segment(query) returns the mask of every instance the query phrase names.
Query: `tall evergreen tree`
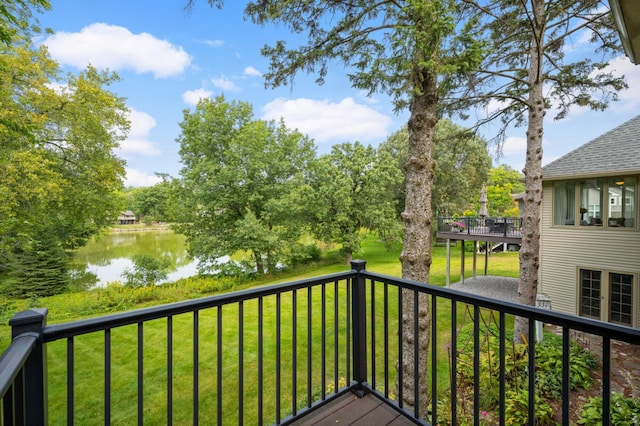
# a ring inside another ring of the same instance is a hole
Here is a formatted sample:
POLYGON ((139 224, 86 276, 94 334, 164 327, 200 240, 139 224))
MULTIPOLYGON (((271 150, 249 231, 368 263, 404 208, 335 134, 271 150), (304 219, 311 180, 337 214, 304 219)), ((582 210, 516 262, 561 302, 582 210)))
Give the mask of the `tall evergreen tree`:
MULTIPOLYGON (((617 91, 627 88, 623 78, 613 76, 606 68, 607 60, 622 52, 618 36, 610 16, 608 3, 603 0, 532 0, 525 2, 510 0, 495 0, 481 3, 473 1, 465 2, 475 8, 492 42, 490 49, 468 85, 461 86, 451 99, 452 103, 479 104, 488 109, 488 117, 483 122, 501 119, 500 139, 510 124, 526 126, 527 150, 524 170, 525 188, 519 285, 518 291, 521 304, 535 305, 538 285, 540 238, 540 209, 542 197, 542 144, 545 114, 549 110, 555 110, 555 119, 563 119, 573 105, 598 110, 606 109, 610 101, 617 99, 617 91), (586 56, 573 53, 570 48, 573 41, 585 36, 594 52, 586 56)), ((517 318, 515 330, 516 339, 528 335, 528 323, 522 318, 517 318)))
MULTIPOLYGON (((262 49, 262 54, 270 59, 270 70, 265 75, 267 86, 275 87, 292 83, 299 71, 314 74, 318 84, 322 84, 332 62, 342 62, 347 66, 352 86, 370 93, 383 92, 393 97, 397 110, 409 108, 409 153, 406 168, 407 191, 404 211, 401 216, 404 227, 404 245, 400 256, 403 277, 428 283, 431 263, 433 213, 431 201, 434 173, 433 146, 435 126, 441 114, 438 99, 454 85, 454 78, 475 69, 482 55, 482 41, 473 33, 476 22, 467 20, 454 0, 410 0, 386 2, 327 0, 260 0, 247 3, 245 14, 257 24, 276 23, 288 27, 293 33, 306 35, 306 43, 290 48, 284 40, 262 49)), ((419 359, 414 359, 414 323, 411 313, 403 316, 402 332, 405 349, 401 361, 405 372, 413 372, 416 362, 419 367, 419 377, 426 377, 429 320, 428 301, 425 295, 419 302, 419 347, 419 359)), ((427 383, 410 373, 404 376, 404 387, 400 393, 406 407, 419 406, 419 413, 426 414, 427 383), (418 382, 421 401, 415 401, 413 389, 418 382)), ((405 312, 413 313, 413 296, 403 298, 405 312)), ((224 0, 208 0, 209 4, 221 7, 224 0)), ((196 1, 187 0, 187 7, 196 1)))

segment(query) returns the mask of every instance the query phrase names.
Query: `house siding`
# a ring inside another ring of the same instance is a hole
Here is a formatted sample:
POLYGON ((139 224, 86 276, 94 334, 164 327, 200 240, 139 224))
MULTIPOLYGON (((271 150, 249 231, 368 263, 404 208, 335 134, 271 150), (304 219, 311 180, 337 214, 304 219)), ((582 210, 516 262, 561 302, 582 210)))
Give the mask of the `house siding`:
MULTIPOLYGON (((640 266, 640 232, 636 229, 607 229, 599 227, 585 227, 581 228, 557 226, 553 227, 552 202, 552 183, 548 182, 543 185, 543 196, 541 226, 541 251, 540 284, 539 292, 547 295, 551 298, 552 309, 571 314, 578 314, 578 269, 600 270, 606 272, 617 272, 635 275, 635 297, 636 315, 640 317, 638 302, 640 266)), ((636 318, 636 326, 640 325, 640 318, 636 318)))

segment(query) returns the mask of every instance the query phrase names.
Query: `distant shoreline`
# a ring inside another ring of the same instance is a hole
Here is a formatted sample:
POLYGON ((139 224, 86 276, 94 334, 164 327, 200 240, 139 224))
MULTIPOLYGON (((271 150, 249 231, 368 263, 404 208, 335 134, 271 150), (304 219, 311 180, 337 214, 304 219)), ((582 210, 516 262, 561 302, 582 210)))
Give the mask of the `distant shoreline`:
POLYGON ((134 232, 157 231, 172 231, 169 226, 169 224, 164 224, 148 225, 133 224, 135 225, 119 225, 113 226, 108 228, 108 232, 118 233, 119 232, 134 232))

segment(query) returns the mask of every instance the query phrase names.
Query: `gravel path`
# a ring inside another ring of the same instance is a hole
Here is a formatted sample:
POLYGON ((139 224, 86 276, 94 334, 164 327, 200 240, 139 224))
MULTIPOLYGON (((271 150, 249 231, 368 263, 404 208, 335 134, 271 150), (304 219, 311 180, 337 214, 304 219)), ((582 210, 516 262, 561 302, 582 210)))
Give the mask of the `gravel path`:
POLYGON ((449 288, 472 293, 484 296, 512 302, 517 302, 517 294, 518 278, 512 278, 493 276, 476 276, 476 278, 465 278, 464 283, 459 282, 452 284, 449 288))

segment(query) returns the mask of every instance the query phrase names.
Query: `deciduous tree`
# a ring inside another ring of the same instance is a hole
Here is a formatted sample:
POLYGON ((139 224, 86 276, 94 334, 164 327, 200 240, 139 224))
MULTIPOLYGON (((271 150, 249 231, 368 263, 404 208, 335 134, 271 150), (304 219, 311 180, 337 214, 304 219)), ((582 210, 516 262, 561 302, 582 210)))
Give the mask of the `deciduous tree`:
MULTIPOLYGON (((27 37, 15 36, 9 45, 0 45, 0 102, 3 107, 0 112, 0 215, 4 218, 0 223, 0 274, 19 275, 21 266, 32 264, 43 256, 42 243, 47 241, 49 255, 56 255, 84 244, 91 235, 112 222, 117 215, 116 191, 121 188, 125 163, 114 155, 114 150, 125 136, 129 125, 124 101, 105 89, 118 78, 115 74, 100 72, 90 67, 76 75, 59 76, 58 66, 49 56, 45 48, 35 48, 27 37)), ((57 278, 61 284, 68 278, 61 272, 57 278)), ((48 280, 42 280, 42 286, 49 286, 48 280)), ((59 259, 59 263, 65 263, 68 259, 59 259)))
POLYGON ((304 227, 304 193, 307 189, 304 178, 310 162, 315 159, 315 149, 311 140, 298 132, 287 129, 284 124, 254 120, 251 106, 243 102, 226 102, 223 96, 213 100, 201 100, 194 111, 185 110, 178 141, 183 164, 181 196, 182 210, 177 230, 187 236, 190 253, 206 265, 215 266, 216 259, 240 250, 251 254, 257 271, 263 273, 285 260, 295 250, 304 227))
POLYGON ((316 236, 322 240, 340 243, 346 255, 346 263, 350 264, 353 253, 359 251, 365 231, 376 231, 382 238, 397 234, 399 219, 395 205, 397 201, 394 193, 388 190, 403 179, 399 170, 384 154, 378 155, 373 147, 354 142, 341 144, 333 146, 331 153, 321 157, 311 172, 313 223, 312 228, 316 236))

